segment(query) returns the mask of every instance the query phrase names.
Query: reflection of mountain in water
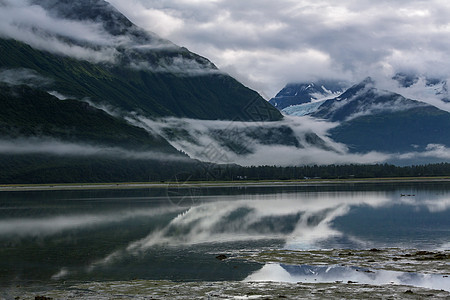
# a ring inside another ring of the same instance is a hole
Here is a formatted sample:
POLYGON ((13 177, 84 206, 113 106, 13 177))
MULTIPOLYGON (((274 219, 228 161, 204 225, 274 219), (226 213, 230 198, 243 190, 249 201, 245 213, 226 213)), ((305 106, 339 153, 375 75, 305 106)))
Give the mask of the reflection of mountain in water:
POLYGON ((403 285, 407 285, 432 289, 450 291, 449 284, 450 280, 442 275, 432 274, 409 273, 383 270, 371 270, 366 268, 341 266, 335 265, 327 266, 293 265, 279 264, 268 264, 258 271, 246 278, 246 281, 262 281, 285 282, 298 283, 296 282, 309 283, 339 283, 344 282, 358 284, 383 285, 390 284, 403 285))

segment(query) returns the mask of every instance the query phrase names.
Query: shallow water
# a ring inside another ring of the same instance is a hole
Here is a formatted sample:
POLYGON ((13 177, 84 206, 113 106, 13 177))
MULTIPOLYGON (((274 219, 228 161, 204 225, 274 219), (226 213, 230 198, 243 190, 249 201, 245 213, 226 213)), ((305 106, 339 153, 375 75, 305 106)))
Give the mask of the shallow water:
POLYGON ((417 293, 436 290, 434 295, 448 295, 450 264, 450 183, 341 184, 257 187, 187 188, 108 190, 62 191, 0 192, 0 281, 3 291, 0 297, 9 298, 18 294, 31 296, 37 292, 46 293, 55 297, 67 298, 69 291, 81 293, 81 286, 86 285, 94 298, 103 295, 117 295, 121 287, 126 287, 131 295, 146 295, 138 286, 153 286, 153 292, 157 293, 157 287, 175 285, 199 296, 213 282, 224 290, 222 282, 233 283, 237 290, 228 290, 235 297, 240 297, 239 290, 252 289, 253 281, 284 282, 280 286, 265 284, 266 292, 261 294, 255 293, 253 298, 266 296, 278 288, 288 296, 291 285, 302 284, 305 290, 322 290, 321 285, 339 286, 339 290, 365 287, 375 290, 386 285, 395 286, 387 289, 404 296, 412 289, 417 293))

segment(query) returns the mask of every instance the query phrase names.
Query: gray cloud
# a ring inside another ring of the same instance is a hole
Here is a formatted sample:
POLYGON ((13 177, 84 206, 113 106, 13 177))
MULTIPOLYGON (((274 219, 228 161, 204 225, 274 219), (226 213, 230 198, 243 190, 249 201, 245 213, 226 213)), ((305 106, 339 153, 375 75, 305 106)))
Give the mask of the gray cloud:
POLYGON ((29 138, 7 139, 0 139, 0 154, 46 154, 66 156, 97 156, 130 159, 138 159, 166 161, 182 161, 187 159, 185 157, 152 151, 133 151, 122 148, 97 145, 71 143, 49 138, 41 137, 43 138, 29 138))
MULTIPOLYGON (((308 116, 299 117, 285 116, 284 120, 276 122, 249 122, 200 120, 181 118, 148 119, 137 114, 126 116, 127 121, 148 131, 152 134, 165 137, 173 147, 186 153, 192 158, 202 161, 217 163, 234 163, 245 166, 271 165, 286 166, 315 164, 320 165, 357 163, 356 164, 393 163, 402 163, 418 161, 428 162, 441 161, 450 161, 450 149, 444 145, 430 144, 422 151, 403 153, 388 153, 373 151, 365 153, 351 153, 346 145, 336 142, 329 137, 329 130, 339 126, 339 122, 329 122, 312 118, 308 116), (278 130, 283 127, 292 130, 293 136, 299 141, 300 147, 280 142, 267 143, 252 136, 252 132, 258 132, 261 128, 278 130), (311 133, 315 134, 322 142, 317 141, 312 143, 308 141, 311 133), (230 147, 230 141, 236 145, 230 147), (228 139, 231 136, 235 138, 228 139)), ((393 106, 390 110, 406 108, 401 104, 397 107, 393 106)), ((377 110, 379 107, 371 107, 367 110, 377 110)), ((362 110, 361 114, 367 112, 362 110)))
MULTIPOLYGON (((408 87, 401 86, 394 80, 387 78, 383 78, 379 77, 377 80, 377 86, 384 89, 395 92, 402 95, 407 98, 421 101, 437 107, 442 110, 450 112, 450 103, 442 101, 442 99, 449 96, 445 86, 444 82, 441 82, 436 85, 429 85, 425 77, 420 76, 417 81, 412 85, 408 87)), ((444 77, 444 81, 450 82, 450 77, 444 77)))
POLYGON ((444 161, 450 161, 450 149, 445 146, 446 145, 434 144, 428 144, 424 152, 411 152, 402 154, 397 158, 406 160, 408 159, 429 158, 438 158, 443 160, 444 161))
POLYGON ((450 3, 437 0, 425 1, 364 1, 344 0, 339 2, 328 0, 307 0, 297 1, 287 0, 213 1, 199 0, 195 1, 175 0, 166 1, 144 0, 127 1, 123 0, 108 0, 136 23, 196 52, 211 59, 220 67, 268 97, 272 96, 288 82, 327 77, 332 78, 338 77, 356 81, 368 75, 380 74, 389 75, 399 71, 409 70, 425 74, 448 78, 450 67, 450 41, 448 37, 450 25, 450 3))
POLYGON ((111 36, 104 31, 101 25, 87 22, 79 22, 57 18, 51 15, 40 6, 36 5, 31 5, 27 0, 16 0, 18 1, 4 0, 0 7, 0 37, 12 38, 26 43, 37 49, 50 51, 57 54, 74 57, 78 59, 84 59, 95 62, 113 62, 118 52, 112 46, 119 42, 118 38, 111 36), (96 49, 87 45, 98 47, 96 49))
POLYGON ((8 85, 26 85, 34 87, 40 87, 48 85, 52 83, 52 80, 41 75, 37 72, 33 70, 24 68, 17 68, 15 69, 0 69, 0 82, 5 83, 8 85))
POLYGON ((136 115, 126 119, 135 125, 141 126, 150 132, 165 137, 176 148, 183 151, 193 158, 203 161, 218 163, 235 163, 246 166, 259 165, 278 165, 282 166, 316 164, 373 163, 385 162, 391 158, 390 154, 375 152, 360 154, 351 154, 345 145, 335 142, 328 137, 328 131, 339 124, 315 120, 309 117, 286 117, 284 121, 259 123, 255 122, 236 122, 169 118, 156 120, 152 120, 136 115), (294 136, 300 143, 301 147, 276 143, 268 144, 263 141, 254 138, 251 133, 263 129, 278 129, 283 127, 291 129, 294 136), (312 133, 316 134, 323 142, 325 147, 320 143, 308 143, 308 136, 312 133), (182 129, 177 136, 173 136, 173 128, 176 132, 182 129), (217 132, 226 132, 225 137, 217 132), (229 139, 231 133, 237 137, 229 139), (237 143, 230 148, 229 143, 237 143))
MULTIPOLYGON (((122 33, 115 32, 106 26, 101 19, 74 19, 62 4, 57 7, 63 11, 59 15, 51 5, 44 1, 18 0, 5 0, 0 3, 0 37, 15 39, 28 44, 37 49, 96 63, 116 63, 120 61, 127 61, 130 67, 149 70, 153 72, 173 72, 187 76, 195 76, 211 72, 218 72, 217 68, 207 60, 196 57, 185 57, 180 54, 178 57, 168 58, 150 62, 152 56, 147 55, 149 51, 154 53, 165 49, 177 50, 179 47, 167 40, 162 39, 150 31, 142 31, 138 28, 129 25, 123 20, 117 20, 117 26, 122 26, 122 33)), ((110 10, 111 19, 117 18, 116 11, 110 10)), ((109 9, 107 4, 104 9, 109 9)))
POLYGON ((106 224, 122 222, 131 219, 141 217, 153 217, 172 212, 175 212, 180 209, 174 206, 164 208, 145 210, 123 210, 117 213, 105 214, 62 215, 49 218, 25 218, 4 220, 0 220, 0 236, 6 236, 35 237, 53 235, 69 230, 78 229, 84 229, 89 227, 93 227, 106 224))

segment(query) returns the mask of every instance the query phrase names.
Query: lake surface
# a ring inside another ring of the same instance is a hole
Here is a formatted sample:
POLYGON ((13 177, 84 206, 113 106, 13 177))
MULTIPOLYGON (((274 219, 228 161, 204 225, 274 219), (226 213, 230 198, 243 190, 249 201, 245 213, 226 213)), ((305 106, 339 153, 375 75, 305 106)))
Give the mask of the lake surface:
MULTIPOLYGON (((225 282, 239 284, 270 281, 283 283, 323 284, 358 283, 377 287, 390 284, 450 292, 450 186, 450 182, 398 183, 318 184, 291 186, 246 187, 242 186, 213 188, 209 187, 96 190, 0 192, 0 283, 4 298, 11 298, 23 288, 57 289, 61 292, 70 286, 108 284, 112 282, 149 284, 159 281, 159 288, 176 283, 197 292, 212 282, 225 282)), ((103 286, 102 294, 109 293, 103 286)))

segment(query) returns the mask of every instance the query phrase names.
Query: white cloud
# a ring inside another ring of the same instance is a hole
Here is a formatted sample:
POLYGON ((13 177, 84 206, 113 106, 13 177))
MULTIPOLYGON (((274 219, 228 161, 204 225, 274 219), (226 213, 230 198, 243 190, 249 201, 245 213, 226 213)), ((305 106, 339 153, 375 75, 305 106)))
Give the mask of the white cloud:
POLYGON ((179 161, 186 160, 184 157, 176 155, 152 151, 135 151, 117 147, 110 147, 106 146, 77 143, 66 142, 50 138, 41 137, 43 138, 29 138, 7 139, 0 139, 0 154, 45 154, 67 156, 96 156, 131 159, 136 159, 168 161, 179 161))
MULTIPOLYGON (((174 0, 163 1, 155 0, 108 0, 112 4, 138 25, 210 59, 222 70, 235 77, 267 98, 274 96, 286 83, 313 80, 320 78, 338 78, 355 82, 369 75, 376 77, 380 75, 387 76, 399 71, 414 71, 432 77, 450 78, 450 41, 448 37, 450 30, 450 3, 438 0, 424 2, 420 0, 406 1, 363 1, 345 0, 337 2, 329 0, 282 0, 278 1, 260 0, 196 1, 174 0)), ((118 54, 114 46, 129 42, 128 38, 108 35, 100 24, 59 19, 53 14, 48 14, 40 5, 31 5, 25 0, 3 0, 0 5, 0 36, 16 38, 37 48, 96 62, 114 62, 118 54), (84 42, 69 43, 59 37, 84 42), (95 49, 85 45, 96 44, 95 49)), ((162 45, 150 45, 157 48, 162 45)))
POLYGON ((399 155, 400 160, 401 159, 407 159, 428 158, 437 158, 441 159, 445 161, 450 161, 450 149, 445 146, 446 145, 434 144, 428 144, 424 152, 412 152, 399 155))
POLYGON ((118 43, 125 42, 120 38, 112 37, 104 31, 102 26, 98 24, 86 22, 82 22, 60 19, 52 16, 40 6, 30 4, 25 0, 12 1, 6 0, 4 4, 0 6, 0 37, 12 38, 26 43, 40 50, 46 50, 57 54, 75 57, 78 59, 84 59, 95 62, 112 62, 116 59, 117 52, 112 46, 118 43), (96 44, 97 48, 89 47, 96 44), (72 39, 74 42, 67 41, 72 39))
POLYGON ((0 82, 5 83, 9 85, 22 85, 24 84, 30 86, 37 86, 39 87, 48 85, 52 83, 52 79, 47 78, 41 75, 34 70, 23 68, 16 68, 14 69, 0 69, 0 82))
POLYGON ((284 121, 259 123, 255 122, 218 121, 170 118, 156 120, 152 120, 139 116, 135 116, 127 119, 132 123, 143 127, 152 133, 163 136, 176 148, 183 151, 193 158, 198 160, 216 163, 235 163, 245 166, 270 165, 284 166, 318 164, 317 165, 355 163, 379 163, 386 162, 393 155, 376 152, 361 154, 351 154, 345 145, 333 141, 328 135, 328 130, 339 124, 315 120, 309 117, 286 117, 284 121), (264 140, 255 138, 252 134, 261 130, 273 130, 273 139, 277 139, 276 132, 284 127, 292 131, 292 135, 299 141, 300 147, 283 143, 278 140, 273 143, 268 143, 264 140), (320 142, 314 143, 307 138, 314 134, 323 141, 323 146, 320 142), (175 138, 171 130, 169 129, 174 129, 177 133, 175 138))
POLYGON ((141 217, 149 218, 172 212, 175 212, 180 209, 174 206, 171 207, 155 209, 123 210, 117 213, 103 215, 99 214, 86 214, 78 215, 74 214, 62 215, 53 217, 37 218, 21 218, 4 220, 0 220, 0 236, 38 237, 59 234, 64 231, 76 229, 84 229, 101 225, 122 222, 131 219, 141 217))

